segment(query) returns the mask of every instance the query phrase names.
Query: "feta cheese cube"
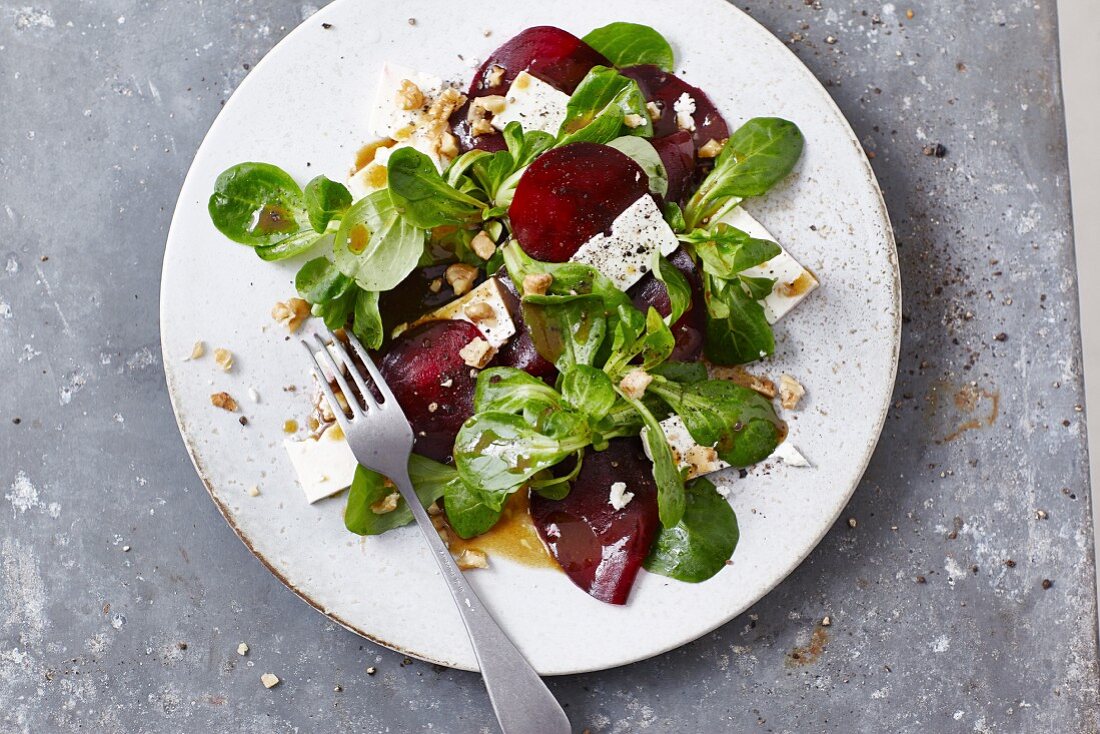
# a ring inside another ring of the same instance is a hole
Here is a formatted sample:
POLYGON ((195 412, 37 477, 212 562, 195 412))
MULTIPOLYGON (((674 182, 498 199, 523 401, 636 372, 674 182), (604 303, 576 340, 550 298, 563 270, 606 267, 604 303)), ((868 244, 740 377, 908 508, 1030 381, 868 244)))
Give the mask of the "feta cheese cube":
POLYGON ((332 426, 318 437, 299 441, 290 439, 284 440, 284 445, 308 502, 312 503, 335 494, 351 485, 355 470, 358 464, 346 441, 342 430, 337 426, 332 426))
MULTIPOLYGON (((777 280, 772 293, 761 302, 768 322, 774 324, 789 312, 820 284, 814 275, 795 260, 786 250, 782 249, 780 254, 759 266, 743 271, 746 276, 771 278, 777 280)), ((756 238, 776 241, 764 226, 745 211, 742 207, 738 206, 717 220, 737 228, 756 238)))
POLYGON ((680 246, 676 236, 663 217, 652 196, 645 194, 618 216, 612 224, 610 234, 599 233, 583 244, 572 257, 572 261, 589 264, 613 281, 617 288, 625 291, 650 271, 657 251, 667 256, 680 246))
MULTIPOLYGON (((447 163, 440 157, 438 142, 424 124, 425 114, 432 100, 437 99, 448 86, 441 78, 398 65, 385 63, 381 71, 369 123, 372 134, 380 138, 389 138, 398 142, 385 152, 380 148, 374 162, 384 166, 390 154, 397 148, 412 147, 428 156, 442 173, 447 163), (405 110, 401 97, 402 85, 407 80, 416 85, 423 95, 425 102, 423 106, 405 110)), ((382 188, 385 184, 369 188, 365 193, 382 188)), ((364 180, 357 180, 354 185, 360 186, 364 180)), ((369 165, 362 170, 370 170, 369 165)))
POLYGON ((395 337, 406 330, 427 322, 442 320, 464 320, 478 327, 487 342, 495 349, 502 347, 516 332, 516 326, 513 320, 501 285, 495 276, 487 280, 461 297, 409 324, 404 324, 395 328, 393 333, 395 337), (479 309, 467 308, 479 303, 487 305, 492 312, 492 316, 488 318, 481 317, 471 318, 471 313, 477 316, 479 309))
POLYGON ((566 116, 566 109, 570 96, 523 70, 516 78, 508 90, 504 109, 492 118, 491 123, 494 128, 501 131, 511 122, 519 122, 526 133, 536 129, 556 136, 566 116))
POLYGON ((616 482, 610 485, 609 504, 616 510, 620 510, 627 506, 634 497, 634 493, 626 491, 627 486, 625 482, 616 482))

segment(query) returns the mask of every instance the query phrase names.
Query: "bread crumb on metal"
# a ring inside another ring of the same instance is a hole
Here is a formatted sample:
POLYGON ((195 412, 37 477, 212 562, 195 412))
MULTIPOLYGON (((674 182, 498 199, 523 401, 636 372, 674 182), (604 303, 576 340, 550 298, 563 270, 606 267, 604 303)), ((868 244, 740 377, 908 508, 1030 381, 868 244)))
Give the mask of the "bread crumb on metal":
POLYGON ((280 683, 280 679, 275 675, 271 673, 266 673, 261 676, 261 681, 265 688, 269 689, 272 688, 280 683))

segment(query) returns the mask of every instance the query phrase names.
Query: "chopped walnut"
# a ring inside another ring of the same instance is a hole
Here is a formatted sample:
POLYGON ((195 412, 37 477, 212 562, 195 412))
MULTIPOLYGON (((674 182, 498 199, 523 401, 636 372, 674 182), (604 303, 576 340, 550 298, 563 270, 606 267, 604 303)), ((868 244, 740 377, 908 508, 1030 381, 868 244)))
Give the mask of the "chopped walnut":
POLYGON ((495 87, 501 84, 503 81, 506 69, 499 65, 494 64, 488 71, 485 78, 487 87, 495 87))
POLYGON ((464 549, 456 559, 456 563, 461 570, 477 569, 489 568, 488 557, 484 552, 473 549, 464 549))
POLYGON ((719 141, 715 139, 711 139, 698 149, 698 156, 701 158, 716 158, 721 152, 724 146, 724 141, 719 141))
POLYGON ((463 312, 469 319, 475 323, 488 320, 492 320, 496 317, 496 313, 490 305, 484 301, 475 301, 464 306, 463 312))
POLYGON ((400 496, 399 492, 394 492, 384 497, 371 505, 372 512, 377 515, 387 514, 396 510, 400 496))
POLYGON ((439 149, 440 154, 448 158, 452 158, 458 155, 459 151, 458 142, 457 138, 449 132, 444 132, 440 137, 438 150, 439 149))
POLYGON ((280 679, 275 675, 271 673, 266 673, 261 676, 261 681, 265 688, 272 688, 280 683, 280 679))
POLYGON ((482 259, 487 260, 491 258, 496 251, 496 245, 492 238, 488 233, 482 230, 473 238, 470 245, 475 254, 482 259))
POLYGON ((645 125, 646 121, 644 117, 637 114, 631 113, 624 116, 623 121, 628 128, 634 129, 645 125))
POLYGON ((205 343, 202 341, 196 341, 193 346, 191 353, 184 361, 198 360, 205 355, 205 343))
POLYGON ((436 402, 430 402, 427 407, 429 413, 433 413, 437 411, 440 405, 436 402))
POLYGON ((443 279, 437 278, 431 282, 429 286, 429 290, 433 293, 439 293, 442 288, 443 283, 443 279))
POLYGON ((785 373, 780 376, 779 391, 782 408, 789 410, 795 410, 805 393, 805 388, 791 375, 785 373))
POLYGON ((500 113, 505 109, 507 102, 506 96, 500 95, 487 95, 475 99, 470 108, 479 107, 484 110, 495 115, 500 113))
POLYGON ((524 277, 523 284, 523 288, 524 294, 545 295, 553 282, 553 276, 548 273, 538 273, 536 274, 530 274, 524 277))
POLYGON ((620 388, 626 397, 636 400, 641 398, 644 394, 648 385, 652 382, 653 377, 642 369, 634 369, 625 375, 620 383, 620 388))
POLYGON ((214 353, 214 358, 217 365, 227 372, 231 370, 234 364, 234 359, 231 351, 223 348, 217 348, 214 353))
POLYGON ((484 338, 478 337, 471 341, 459 351, 459 355, 467 366, 479 369, 485 367, 493 357, 493 348, 484 338))
POLYGON ((300 298, 294 297, 285 302, 277 302, 273 308, 271 314, 272 318, 289 329, 292 333, 297 331, 301 325, 310 315, 310 307, 308 302, 300 298))
POLYGON ((491 134, 495 130, 489 121, 485 119, 477 119, 471 123, 470 128, 471 135, 475 137, 487 134, 491 134))
POLYGON ((757 375, 748 375, 749 381, 748 387, 753 390, 766 397, 772 399, 777 395, 777 389, 775 383, 768 378, 756 376, 757 375))
POLYGON ((647 103, 646 107, 649 117, 654 121, 658 120, 661 116, 662 112, 660 108, 656 103, 651 101, 647 103))
POLYGON ((434 517, 439 516, 443 514, 443 511, 438 502, 434 502, 428 506, 427 511, 428 515, 434 517))
POLYGON ((261 491, 258 485, 253 485, 248 488, 247 493, 250 497, 257 497, 261 495, 261 491))
POLYGON ((235 412, 238 408, 238 403, 225 391, 211 394, 211 401, 212 405, 230 412, 235 412))
POLYGON ((425 104, 425 96, 418 86, 410 80, 404 78, 396 95, 396 101, 399 107, 403 110, 409 111, 417 109, 421 107, 425 104))
POLYGON ((471 289, 478 275, 479 270, 475 267, 464 263, 456 263, 449 266, 445 272, 445 277, 448 283, 453 289, 456 296, 461 296, 471 289))

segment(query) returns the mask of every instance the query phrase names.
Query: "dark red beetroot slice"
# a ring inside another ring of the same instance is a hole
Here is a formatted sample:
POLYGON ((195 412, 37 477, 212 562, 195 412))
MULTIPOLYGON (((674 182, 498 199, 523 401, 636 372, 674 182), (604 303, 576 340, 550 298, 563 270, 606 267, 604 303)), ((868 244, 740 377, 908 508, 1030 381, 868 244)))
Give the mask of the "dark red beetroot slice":
POLYGON ((384 333, 388 335, 398 325, 412 322, 424 315, 436 310, 455 299, 454 291, 445 279, 445 272, 451 263, 445 262, 422 268, 417 268, 393 289, 381 293, 379 299, 379 310, 382 316, 384 333), (436 291, 432 291, 432 284, 437 280, 441 281, 441 286, 436 291))
POLYGON ((526 253, 537 260, 564 263, 592 236, 609 230, 615 218, 648 191, 648 177, 630 157, 608 146, 584 142, 571 144, 547 152, 530 165, 519 182, 509 212, 513 233, 526 253))
POLYGON ((555 382, 558 373, 554 365, 539 354, 524 320, 518 292, 508 275, 502 270, 497 276, 504 290, 517 332, 498 352, 493 362, 494 366, 505 366, 520 369, 551 384, 555 382))
POLYGON ((612 439, 606 451, 587 451, 580 473, 574 481, 569 495, 562 501, 548 500, 532 492, 530 510, 535 526, 555 558, 572 581, 596 599, 613 604, 625 604, 636 576, 655 539, 659 525, 655 482, 652 477, 650 462, 643 452, 641 440, 637 438, 612 439), (609 503, 610 486, 616 482, 624 482, 635 497, 621 510, 615 510, 609 503))
POLYGON ((663 137, 678 132, 674 104, 685 92, 695 100, 696 110, 693 116, 696 124, 694 139, 697 147, 701 147, 712 139, 721 141, 729 137, 729 130, 725 121, 712 102, 701 89, 688 84, 674 75, 653 65, 642 65, 621 69, 623 74, 636 80, 647 100, 656 102, 661 111, 660 117, 654 121, 655 137, 663 137))
POLYGON ((661 138, 655 138, 651 142, 659 154, 667 172, 669 184, 665 197, 666 201, 681 203, 689 192, 695 169, 695 147, 691 133, 683 130, 661 138))
POLYGON ((430 322, 404 333, 395 340, 383 359, 379 369, 407 416, 416 436, 415 452, 444 463, 450 460, 456 435, 463 422, 473 414, 473 402, 476 380, 458 352, 474 339, 483 336, 477 327, 465 321, 449 320, 430 322))
MULTIPOLYGON (((611 66, 610 62, 580 39, 565 31, 551 26, 539 26, 524 30, 494 51, 475 74, 470 87, 469 98, 505 94, 516 77, 525 70, 569 95, 573 92, 591 68, 597 65, 611 66), (494 65, 502 67, 505 73, 496 85, 489 85, 488 78, 494 65)), ((466 105, 451 117, 452 130, 459 137, 463 150, 477 148, 492 151, 505 149, 502 135, 495 133, 471 138, 466 120, 467 108, 466 105)))
MULTIPOLYGON (((701 281, 696 265, 682 247, 672 253, 668 259, 687 279, 692 291, 692 306, 670 327, 676 342, 670 359, 678 361, 695 361, 699 359, 703 349, 706 324, 705 304, 701 281)), ((662 315, 666 317, 671 313, 671 303, 666 285, 649 272, 629 290, 634 306, 644 313, 652 306, 662 315)))

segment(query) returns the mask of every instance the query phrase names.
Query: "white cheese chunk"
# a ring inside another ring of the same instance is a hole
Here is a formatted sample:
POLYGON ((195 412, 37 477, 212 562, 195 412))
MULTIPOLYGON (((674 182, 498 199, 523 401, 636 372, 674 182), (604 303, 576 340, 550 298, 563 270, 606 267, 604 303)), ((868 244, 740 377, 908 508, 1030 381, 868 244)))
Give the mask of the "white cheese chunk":
POLYGON ((495 349, 502 347, 516 332, 516 326, 513 320, 501 285, 496 277, 490 277, 486 281, 459 298, 409 324, 403 324, 395 327, 393 334, 394 338, 408 329, 430 321, 447 320, 462 320, 474 324, 482 333, 486 341, 495 349), (473 319, 467 312, 467 307, 481 303, 488 305, 494 314, 489 318, 473 319))
POLYGON ((676 118, 677 127, 681 130, 691 131, 695 131, 696 125, 693 115, 696 111, 696 101, 689 93, 685 92, 674 102, 673 108, 676 118))
POLYGON ((284 445, 308 502, 312 503, 332 495, 350 486, 358 463, 338 426, 331 426, 317 439, 311 438, 299 441, 291 439, 284 440, 284 445))
MULTIPOLYGON (((761 302, 768 322, 774 324, 789 312, 820 284, 814 275, 795 260, 784 248, 780 254, 759 266, 743 271, 746 276, 771 278, 777 280, 772 293, 761 302)), ((754 238, 776 241, 766 228, 741 207, 736 207, 716 221, 728 224, 745 232, 754 238)))
POLYGON ((428 156, 441 172, 445 167, 445 161, 440 157, 437 144, 425 131, 422 124, 425 111, 431 100, 439 96, 448 85, 439 77, 399 65, 386 63, 381 71, 369 123, 372 134, 379 138, 390 138, 398 142, 384 154, 381 148, 375 162, 383 166, 393 150, 402 147, 413 147, 428 156), (416 85, 425 98, 425 105, 411 110, 404 110, 398 96, 403 84, 407 80, 416 85))
POLYGON ((679 245, 676 236, 663 217, 652 196, 645 194, 618 216, 612 224, 610 234, 599 233, 583 244, 572 257, 572 261, 589 264, 613 281, 617 288, 625 291, 651 269, 658 251, 663 255, 670 255, 679 245))
POLYGON ((627 506, 634 497, 634 493, 626 491, 627 486, 625 482, 616 482, 610 485, 609 504, 616 510, 620 510, 627 506))
POLYGON ((520 122, 525 133, 536 130, 556 135, 566 117, 566 109, 570 96, 523 70, 516 78, 505 95, 506 100, 504 109, 492 118, 491 123, 495 129, 502 131, 511 122, 520 122))
MULTIPOLYGON (((681 469, 688 469, 687 478, 691 479, 713 473, 731 466, 719 458, 714 448, 701 446, 694 441, 682 419, 676 414, 659 423, 672 450, 674 459, 681 469)), ((780 461, 789 466, 800 468, 813 466, 789 441, 783 441, 765 461, 780 461)))

